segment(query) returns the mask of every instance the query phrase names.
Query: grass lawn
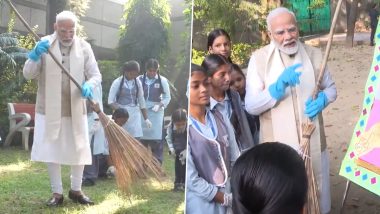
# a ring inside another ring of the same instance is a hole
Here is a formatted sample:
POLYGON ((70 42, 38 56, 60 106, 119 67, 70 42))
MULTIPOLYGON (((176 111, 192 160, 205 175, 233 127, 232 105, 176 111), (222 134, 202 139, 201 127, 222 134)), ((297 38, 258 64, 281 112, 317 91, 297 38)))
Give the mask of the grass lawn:
POLYGON ((63 206, 55 208, 49 208, 44 204, 51 195, 49 178, 47 172, 47 168, 45 163, 30 162, 30 153, 21 149, 20 147, 14 147, 6 148, 0 147, 0 213, 5 214, 31 213, 35 214, 40 213, 68 213, 72 214, 81 213, 95 214, 106 213, 117 213, 121 214, 128 213, 156 214, 161 213, 169 214, 172 213, 183 213, 184 207, 184 193, 171 191, 173 187, 174 173, 174 159, 168 155, 167 149, 163 152, 165 154, 163 167, 167 175, 161 184, 153 180, 143 180, 134 185, 133 190, 133 195, 129 198, 125 197, 117 190, 115 180, 111 179, 98 180, 95 186, 89 187, 83 187, 82 190, 95 202, 95 206, 85 206, 73 203, 67 196, 68 191, 70 188, 69 167, 64 166, 62 170, 62 178, 65 199, 63 206))

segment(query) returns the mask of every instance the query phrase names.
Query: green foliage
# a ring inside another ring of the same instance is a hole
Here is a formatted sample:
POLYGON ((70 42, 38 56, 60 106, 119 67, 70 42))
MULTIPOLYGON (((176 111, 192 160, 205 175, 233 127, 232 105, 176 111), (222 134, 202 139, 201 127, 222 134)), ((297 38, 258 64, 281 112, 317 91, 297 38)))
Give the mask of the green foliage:
POLYGON ((217 26, 224 29, 228 32, 234 32, 235 27, 238 17, 238 13, 237 9, 241 1, 241 0, 193 0, 193 10, 194 8, 193 16, 194 22, 201 22, 203 25, 203 33, 207 33, 213 29, 217 26))
MULTIPOLYGON (((89 8, 89 4, 91 0, 66 0, 71 11, 79 18, 85 16, 85 14, 88 8, 89 8)), ((79 19, 78 22, 76 26, 77 30, 77 35, 83 38, 87 38, 87 36, 84 30, 84 28, 81 24, 79 19)))
MULTIPOLYGON (((27 49, 34 46, 34 41, 32 35, 20 36, 18 33, 13 32, 7 33, 0 34, 0 136, 4 139, 7 132, 9 123, 8 119, 7 102, 24 102, 35 103, 35 95, 37 88, 36 83, 30 80, 29 81, 25 80, 21 71, 22 68, 27 58, 27 49)), ((9 30, 13 30, 13 25, 9 23, 9 30)))
POLYGON ((99 69, 102 74, 102 92, 103 98, 102 98, 104 111, 107 115, 112 113, 112 111, 108 104, 107 105, 109 91, 112 83, 115 79, 121 75, 120 71, 120 67, 117 61, 110 61, 104 60, 102 61, 98 61, 98 65, 99 69))
POLYGON ((233 42, 240 42, 236 37, 235 33, 243 31, 248 33, 265 32, 266 30, 266 16, 270 10, 277 6, 273 3, 267 3, 267 1, 262 1, 262 3, 250 2, 252 1, 236 0, 232 1, 228 0, 194 0, 194 23, 200 23, 201 27, 201 31, 196 33, 206 34, 217 27, 225 29, 231 35, 233 42))
POLYGON ((325 0, 315 0, 311 1, 309 6, 308 9, 310 10, 319 9, 325 7, 326 3, 325 4, 325 0))
POLYGON ((192 63, 199 65, 201 65, 204 59, 204 58, 207 54, 207 52, 206 51, 202 51, 194 49, 192 49, 192 63))
POLYGON ((233 44, 232 52, 231 56, 231 60, 235 63, 239 65, 244 68, 248 66, 248 63, 251 55, 254 50, 260 48, 261 46, 260 44, 256 44, 240 43, 236 43, 238 44, 233 44))
POLYGON ((136 60, 143 65, 148 58, 157 58, 163 65, 168 51, 168 30, 170 26, 170 8, 167 0, 129 0, 125 6, 125 12, 123 17, 125 20, 125 25, 121 26, 121 37, 119 45, 119 61, 122 63, 129 60, 136 60))

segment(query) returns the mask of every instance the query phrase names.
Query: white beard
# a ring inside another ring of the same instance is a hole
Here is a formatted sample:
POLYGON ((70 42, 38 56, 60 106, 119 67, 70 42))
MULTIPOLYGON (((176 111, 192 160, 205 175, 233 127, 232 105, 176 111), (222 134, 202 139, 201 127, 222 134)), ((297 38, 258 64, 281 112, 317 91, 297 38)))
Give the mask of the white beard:
POLYGON ((277 48, 282 52, 288 55, 292 55, 297 53, 298 51, 298 41, 296 41, 296 43, 294 47, 284 47, 284 46, 279 44, 273 40, 272 40, 277 48))
POLYGON ((72 40, 69 42, 64 42, 61 40, 59 40, 61 45, 67 47, 68 47, 72 46, 73 42, 73 40, 72 40))

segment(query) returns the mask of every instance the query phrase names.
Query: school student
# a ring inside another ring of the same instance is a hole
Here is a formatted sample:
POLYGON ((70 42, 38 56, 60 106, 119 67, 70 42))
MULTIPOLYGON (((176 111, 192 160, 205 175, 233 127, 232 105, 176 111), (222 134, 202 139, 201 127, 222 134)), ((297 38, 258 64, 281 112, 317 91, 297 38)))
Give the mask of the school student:
POLYGON ((187 132, 187 112, 184 108, 179 108, 172 113, 171 118, 171 122, 167 129, 167 134, 165 138, 168 145, 170 154, 175 156, 175 176, 174 187, 173 191, 182 191, 185 189, 186 161, 187 132))
POLYGON ((159 69, 159 64, 158 60, 152 58, 147 61, 145 65, 145 73, 139 76, 139 80, 141 81, 144 94, 148 118, 152 122, 152 127, 148 127, 147 125, 143 125, 143 136, 140 141, 147 147, 150 147, 155 158, 162 164, 163 158, 163 138, 162 134, 163 130, 164 110, 170 102, 171 98, 168 80, 160 74, 159 69))
POLYGON ((230 37, 228 33, 223 29, 217 28, 212 31, 208 34, 207 47, 209 53, 212 54, 219 54, 223 56, 230 62, 232 62, 231 58, 232 46, 230 37))
POLYGON ((222 214, 227 213, 232 201, 232 196, 229 192, 229 180, 231 164, 236 159, 231 159, 230 153, 235 153, 232 151, 235 147, 230 147, 228 131, 223 119, 223 117, 219 111, 212 111, 207 107, 210 101, 210 85, 207 74, 202 67, 192 64, 191 69, 191 76, 189 86, 189 104, 188 135, 186 186, 186 214, 192 214, 205 213, 222 214))
POLYGON ((230 90, 230 79, 231 65, 226 58, 221 55, 215 54, 207 55, 202 63, 202 66, 208 74, 211 88, 210 108, 219 112, 223 115, 223 119, 228 129, 229 137, 231 142, 231 146, 237 146, 239 149, 236 154, 231 154, 232 156, 237 158, 240 152, 243 152, 255 145, 250 129, 238 92, 230 90))
POLYGON ((302 214, 305 203, 306 203, 308 184, 306 171, 304 163, 300 155, 291 147, 285 144, 275 142, 273 143, 266 143, 260 144, 252 148, 240 156, 234 166, 231 175, 231 185, 233 197, 233 202, 232 209, 234 213, 243 214, 302 214))
MULTIPOLYGON (((109 153, 108 146, 103 128, 99 120, 98 114, 90 109, 92 108, 86 108, 89 109, 87 115, 88 119, 89 135, 90 144, 92 155, 92 165, 85 165, 83 173, 82 184, 84 186, 93 186, 98 178, 99 174, 101 174, 107 170, 104 166, 105 158, 109 153)), ((93 95, 92 99, 97 103, 98 103, 97 107, 97 111, 103 111, 102 96, 102 88, 101 84, 97 84, 93 90, 93 95)))
POLYGON ((142 118, 147 128, 151 128, 152 124, 148 118, 142 85, 138 77, 140 71, 140 67, 138 62, 134 61, 125 62, 122 68, 123 75, 114 80, 110 88, 108 99, 108 103, 114 111, 119 108, 125 108, 128 112, 130 117, 128 121, 123 126, 124 129, 135 138, 139 139, 143 136, 142 123, 142 118))
POLYGON ((259 117, 256 115, 252 115, 248 113, 245 109, 245 101, 246 87, 246 78, 243 72, 240 67, 236 64, 232 64, 231 67, 231 71, 230 75, 231 77, 230 84, 230 88, 233 90, 238 92, 240 96, 242 106, 244 110, 245 114, 247 118, 251 133, 253 137, 255 144, 259 144, 259 132, 260 126, 259 117))

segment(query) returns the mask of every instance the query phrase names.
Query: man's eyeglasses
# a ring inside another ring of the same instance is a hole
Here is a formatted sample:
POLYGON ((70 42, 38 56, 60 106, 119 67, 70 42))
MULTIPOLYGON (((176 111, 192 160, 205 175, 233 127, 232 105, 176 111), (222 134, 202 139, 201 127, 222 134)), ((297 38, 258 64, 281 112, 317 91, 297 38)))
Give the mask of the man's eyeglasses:
POLYGON ((277 36, 283 36, 285 33, 286 32, 290 33, 288 34, 293 34, 297 32, 297 28, 298 27, 294 26, 292 27, 291 27, 287 29, 282 30, 278 30, 274 31, 274 34, 277 36))

